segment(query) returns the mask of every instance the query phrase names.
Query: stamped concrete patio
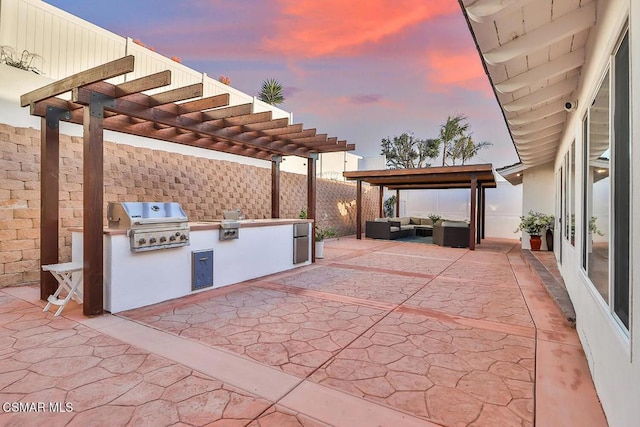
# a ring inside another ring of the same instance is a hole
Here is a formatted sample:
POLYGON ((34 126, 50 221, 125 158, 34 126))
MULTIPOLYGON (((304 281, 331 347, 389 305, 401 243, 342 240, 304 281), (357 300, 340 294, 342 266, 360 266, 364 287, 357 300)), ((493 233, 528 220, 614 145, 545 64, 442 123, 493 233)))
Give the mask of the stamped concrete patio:
POLYGON ((62 402, 72 405, 70 413, 16 412, 5 406, 0 414, 0 425, 85 425, 364 426, 606 426, 578 337, 522 258, 518 241, 488 239, 474 251, 419 244, 344 238, 326 242, 325 259, 307 267, 115 315, 84 319, 78 307, 68 307, 59 319, 43 312, 36 287, 0 289, 0 395, 2 402, 62 402))

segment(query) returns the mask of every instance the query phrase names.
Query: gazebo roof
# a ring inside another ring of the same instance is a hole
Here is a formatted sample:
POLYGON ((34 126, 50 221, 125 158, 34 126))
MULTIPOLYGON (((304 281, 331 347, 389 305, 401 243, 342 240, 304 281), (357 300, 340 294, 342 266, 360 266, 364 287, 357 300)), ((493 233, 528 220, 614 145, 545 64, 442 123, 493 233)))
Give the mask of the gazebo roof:
POLYGON ((479 184, 486 188, 496 188, 496 183, 492 164, 480 164, 478 165, 470 165, 406 169, 392 169, 344 172, 344 177, 349 180, 360 180, 370 184, 398 190, 411 189, 439 189, 462 188, 470 188, 474 176, 479 184))
POLYGON ((306 157, 319 153, 354 150, 356 146, 323 134, 317 134, 315 129, 303 129, 303 124, 289 124, 289 118, 273 119, 271 111, 252 113, 252 104, 229 106, 230 94, 226 93, 203 98, 203 85, 199 83, 151 95, 147 95, 141 92, 166 86, 171 83, 171 74, 168 70, 116 85, 104 81, 134 71, 134 56, 127 56, 57 81, 21 96, 21 106, 30 106, 32 115, 46 117, 47 109, 56 108, 65 113, 60 115, 60 120, 83 124, 83 107, 98 99, 104 108, 104 129, 270 161, 275 156, 292 155, 306 157), (71 91, 71 100, 62 99, 57 96, 71 91))

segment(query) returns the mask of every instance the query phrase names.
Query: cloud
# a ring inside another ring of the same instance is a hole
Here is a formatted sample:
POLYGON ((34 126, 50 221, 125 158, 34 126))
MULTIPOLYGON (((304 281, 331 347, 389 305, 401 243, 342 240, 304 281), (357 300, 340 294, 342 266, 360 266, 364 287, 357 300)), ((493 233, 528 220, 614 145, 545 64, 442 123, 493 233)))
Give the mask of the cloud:
POLYGON ((471 49, 454 52, 450 50, 437 50, 432 48, 427 53, 426 61, 428 65, 428 71, 426 74, 431 91, 438 92, 446 92, 454 88, 462 88, 470 90, 484 92, 490 95, 492 94, 489 84, 480 60, 476 51, 471 49))
POLYGON ((285 86, 283 89, 283 96, 287 99, 294 96, 299 93, 303 91, 303 89, 298 87, 292 86, 285 86))
POLYGON ((460 11, 455 1, 431 0, 398 0, 391 2, 384 0, 354 0, 350 1, 338 0, 311 1, 289 0, 279 0, 281 11, 274 24, 274 34, 264 38, 264 48, 271 52, 284 55, 310 58, 331 55, 352 55, 367 44, 378 42, 386 37, 396 34, 411 26, 424 22, 442 15, 460 11))
POLYGON ((345 98, 345 101, 350 104, 360 105, 365 104, 376 104, 381 102, 383 96, 380 94, 359 94, 357 95, 353 95, 349 97, 345 98))

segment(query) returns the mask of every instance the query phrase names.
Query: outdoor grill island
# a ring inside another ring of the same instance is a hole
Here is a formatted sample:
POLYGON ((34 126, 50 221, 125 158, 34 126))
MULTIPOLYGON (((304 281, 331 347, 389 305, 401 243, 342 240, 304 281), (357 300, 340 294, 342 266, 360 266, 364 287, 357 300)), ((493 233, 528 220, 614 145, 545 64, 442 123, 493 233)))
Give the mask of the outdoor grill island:
MULTIPOLYGON (((120 202, 108 204, 107 214, 110 226, 104 229, 104 309, 115 313, 180 297, 204 290, 212 289, 279 272, 310 263, 309 258, 296 264, 294 258, 294 230, 304 226, 311 230, 311 221, 303 219, 273 219, 201 222, 189 222, 179 203, 149 202, 120 202)), ((83 256, 83 235, 81 230, 72 230, 72 261, 81 261, 83 256)), ((306 250, 310 252, 310 242, 306 250)))

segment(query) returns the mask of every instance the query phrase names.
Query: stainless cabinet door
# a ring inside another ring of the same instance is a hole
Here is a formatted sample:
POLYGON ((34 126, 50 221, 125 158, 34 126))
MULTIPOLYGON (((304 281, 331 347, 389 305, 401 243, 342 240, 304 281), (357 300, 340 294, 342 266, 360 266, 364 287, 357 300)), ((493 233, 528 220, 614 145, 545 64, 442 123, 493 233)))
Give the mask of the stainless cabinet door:
POLYGON ((299 237, 294 238, 293 247, 293 260, 294 264, 305 262, 309 260, 309 236, 299 237))

